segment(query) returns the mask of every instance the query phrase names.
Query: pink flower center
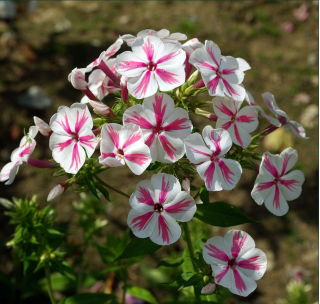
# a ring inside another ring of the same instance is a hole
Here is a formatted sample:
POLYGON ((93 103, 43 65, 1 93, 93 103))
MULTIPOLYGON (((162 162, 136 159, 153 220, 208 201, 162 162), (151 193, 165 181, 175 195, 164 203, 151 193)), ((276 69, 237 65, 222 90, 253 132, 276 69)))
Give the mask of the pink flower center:
POLYGON ((157 65, 158 64, 153 63, 153 61, 150 61, 147 66, 147 69, 150 71, 154 71, 156 69, 157 65))
POLYGON ((287 124, 287 119, 286 118, 282 116, 278 116, 278 118, 279 122, 283 125, 287 124))
POLYGON ((232 267, 236 264, 235 259, 235 258, 232 259, 228 261, 228 266, 231 267, 232 267))
POLYGON ((162 132, 163 130, 161 125, 160 124, 155 126, 154 125, 153 131, 154 133, 158 133, 158 134, 162 132))
POLYGON ((124 151, 122 149, 118 149, 117 154, 118 152, 118 154, 123 156, 124 155, 124 151))
POLYGON ((79 135, 78 134, 73 132, 74 133, 70 133, 72 134, 72 138, 77 142, 79 141, 79 135))
POLYGON ((162 204, 158 203, 157 202, 154 206, 154 211, 160 213, 163 211, 163 207, 162 204))

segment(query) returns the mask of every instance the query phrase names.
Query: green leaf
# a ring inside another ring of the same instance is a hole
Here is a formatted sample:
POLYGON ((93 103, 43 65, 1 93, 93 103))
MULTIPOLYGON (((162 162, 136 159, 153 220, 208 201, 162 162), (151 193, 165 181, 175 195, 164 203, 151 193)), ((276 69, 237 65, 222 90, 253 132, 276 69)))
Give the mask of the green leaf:
POLYGON ((181 265, 184 261, 185 260, 181 257, 176 257, 178 258, 168 258, 163 260, 159 263, 157 267, 163 266, 166 267, 176 267, 181 265))
POLYGON ((244 214, 242 210, 232 205, 222 202, 214 202, 216 203, 203 204, 197 205, 197 211, 195 217, 204 222, 211 225, 215 226, 226 227, 238 225, 245 223, 252 222, 257 222, 244 214))
POLYGON ((97 294, 91 293, 84 294, 86 293, 82 294, 80 294, 70 297, 69 297, 61 301, 59 304, 103 304, 110 303, 110 301, 115 299, 115 296, 111 294, 95 293, 97 294))
POLYGON ((158 304, 158 302, 152 294, 146 289, 140 287, 134 286, 127 288, 127 290, 126 291, 133 296, 137 298, 141 299, 150 303, 151 304, 158 304))
POLYGON ((127 258, 131 258, 135 257, 142 256, 152 253, 161 248, 161 246, 154 243, 148 238, 138 238, 134 237, 131 241, 126 247, 122 253, 116 260, 127 258))
POLYGON ((102 185, 98 183, 95 184, 95 185, 97 188, 101 193, 107 200, 110 200, 110 198, 108 190, 102 185))

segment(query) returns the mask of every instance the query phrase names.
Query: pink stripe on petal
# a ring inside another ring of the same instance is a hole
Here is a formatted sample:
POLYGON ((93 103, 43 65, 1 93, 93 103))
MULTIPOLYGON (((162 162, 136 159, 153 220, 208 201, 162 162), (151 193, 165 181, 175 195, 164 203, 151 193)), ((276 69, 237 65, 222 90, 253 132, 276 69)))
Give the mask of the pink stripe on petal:
POLYGON ((168 227, 166 220, 162 215, 159 215, 158 220, 158 229, 159 233, 161 236, 162 240, 164 243, 168 243, 169 241, 169 234, 171 234, 168 227))
POLYGON ((123 149, 124 149, 129 146, 135 143, 141 139, 141 135, 138 133, 133 133, 127 140, 124 144, 122 148, 123 149))
POLYGON ((75 169, 78 169, 79 168, 80 158, 78 143, 75 143, 73 148, 72 155, 72 160, 71 164, 69 168, 75 167, 75 169))
POLYGON ((75 133, 79 133, 80 129, 81 130, 88 119, 88 116, 87 118, 86 113, 84 110, 80 119, 79 117, 79 111, 77 111, 76 121, 75 126, 75 133))
POLYGON ((267 155, 265 155, 263 165, 265 168, 273 177, 278 178, 278 172, 274 165, 271 162, 267 155))
POLYGON ((119 68, 123 69, 127 71, 135 69, 147 67, 147 66, 148 65, 143 62, 126 61, 122 61, 119 65, 119 68))
POLYGON ((275 185, 275 189, 273 202, 273 206, 277 209, 281 208, 280 207, 280 192, 279 187, 276 183, 275 185))
POLYGON ((174 52, 168 53, 168 54, 164 56, 159 59, 158 60, 156 63, 156 64, 160 64, 166 61, 170 60, 175 57, 180 53, 176 51, 174 52))
POLYGON ((88 136, 85 136, 79 137, 79 141, 80 143, 89 147, 93 149, 94 147, 93 143, 91 142, 94 138, 94 136, 86 135, 88 136))
POLYGON ((234 73, 235 69, 224 69, 220 72, 225 75, 229 75, 234 73))
POLYGON ((206 49, 209 55, 214 62, 217 66, 218 68, 219 64, 212 49, 210 48, 208 48, 206 49))
POLYGON ((226 105, 222 104, 219 106, 216 107, 220 110, 220 111, 226 115, 231 116, 232 116, 236 113, 233 113, 233 111, 229 109, 226 105))
POLYGON ((155 138, 156 134, 157 133, 152 132, 147 138, 145 141, 145 144, 149 147, 151 146, 155 138))
POLYGON ((74 133, 71 130, 69 123, 69 120, 66 114, 64 114, 64 120, 66 121, 62 122, 64 121, 57 121, 58 124, 63 128, 66 133, 71 135, 74 133))
POLYGON ((219 283, 227 273, 229 270, 229 266, 226 266, 226 268, 222 270, 219 274, 215 275, 215 279, 217 283, 219 283))
POLYGON ((297 185, 298 185, 298 181, 296 180, 279 180, 280 184, 281 184, 287 188, 291 191, 294 191, 297 185))
POLYGON ((205 68, 215 71, 217 70, 217 68, 204 61, 200 62, 199 61, 198 65, 204 68, 205 68))
POLYGON ((102 158, 106 158, 111 157, 113 158, 117 156, 116 155, 115 153, 103 153, 101 154, 102 158))
POLYGON ((286 173, 287 169, 288 163, 291 157, 291 155, 286 154, 284 158, 281 172, 280 176, 284 175, 286 173))
POLYGON ((175 154, 176 150, 175 148, 169 141, 165 136, 161 135, 159 137, 160 142, 162 145, 164 149, 170 158, 173 159, 175 158, 175 154))
POLYGON ((175 120, 166 126, 161 128, 165 131, 171 132, 170 131, 182 130, 190 128, 189 127, 188 125, 184 125, 184 123, 188 122, 188 119, 186 118, 180 118, 175 120))
POLYGON ((251 270, 258 270, 263 266, 255 263, 259 258, 259 256, 255 256, 250 258, 249 258, 241 261, 237 263, 237 267, 238 265, 239 267, 251 270))
POLYGON ((224 181, 229 184, 233 184, 233 178, 234 174, 229 168, 222 160, 218 160, 218 164, 220 168, 224 181))
POLYGON ((149 39, 145 39, 144 43, 142 47, 144 52, 145 52, 146 56, 149 61, 152 61, 154 54, 154 48, 149 39))
POLYGON ((30 145, 29 146, 23 149, 19 154, 20 157, 24 157, 26 155, 30 154, 31 151, 33 147, 30 145))
POLYGON ((153 125, 146 119, 137 113, 135 112, 133 113, 132 114, 133 118, 130 117, 130 118, 125 119, 125 122, 128 123, 132 123, 137 125, 141 127, 139 128, 146 129, 153 129, 153 125))
POLYGON ((206 156, 211 157, 211 154, 207 153, 197 149, 190 147, 191 151, 198 154, 206 156))
POLYGON ((139 165, 143 165, 144 164, 149 160, 148 156, 147 156, 144 154, 126 154, 125 157, 125 159, 131 162, 135 163, 139 165))
POLYGON ((142 230, 146 228, 152 217, 154 212, 152 211, 151 211, 132 219, 131 224, 135 228, 139 230, 142 230))
POLYGON ((216 139, 215 137, 215 133, 216 132, 212 131, 210 133, 210 138, 213 144, 214 144, 215 150, 214 154, 215 156, 220 154, 221 150, 220 141, 221 141, 221 137, 219 134, 216 139))
POLYGON ((189 206, 192 202, 192 200, 187 200, 185 199, 178 202, 171 206, 167 207, 164 208, 166 212, 171 213, 179 213, 187 211, 187 210, 189 206))
POLYGON ((143 187, 139 187, 139 195, 141 196, 137 197, 137 198, 140 203, 146 204, 152 206, 154 205, 154 202, 152 197, 150 193, 147 189, 143 187))
POLYGON ((151 72, 150 71, 146 71, 143 77, 140 82, 140 83, 135 90, 135 94, 145 95, 147 90, 147 88, 149 84, 151 76, 151 72))
POLYGON ((112 141, 115 146, 115 147, 119 148, 119 135, 116 130, 115 131, 111 125, 108 125, 107 129, 110 137, 112 141))
POLYGON ((255 117, 244 115, 240 115, 242 116, 239 116, 235 119, 239 122, 244 123, 250 123, 255 121, 255 117))
POLYGON ((174 84, 178 83, 178 81, 175 77, 177 76, 177 74, 167 71, 163 69, 157 68, 155 71, 156 73, 161 79, 163 81, 166 83, 170 84, 174 84))
POLYGON ((241 250, 247 238, 247 235, 243 234, 242 236, 240 231, 236 231, 233 235, 233 244, 231 250, 232 255, 235 259, 238 257, 239 253, 241 250))
POLYGON ((165 104, 163 104, 163 95, 157 95, 159 94, 155 95, 155 100, 153 104, 152 104, 156 121, 157 126, 161 126, 166 111, 167 105, 165 104))
POLYGON ((220 77, 217 76, 211 80, 207 83, 207 87, 209 91, 210 89, 214 95, 216 91, 216 89, 219 83, 220 77))
POLYGON ((240 96, 240 94, 230 85, 228 81, 227 81, 223 78, 221 78, 225 87, 226 88, 228 92, 231 96, 234 95, 240 96))
POLYGON ((268 181, 270 182, 265 182, 258 184, 257 189, 256 187, 257 191, 260 191, 265 190, 270 188, 274 185, 274 181, 268 181))
POLYGON ((164 203, 166 201, 168 192, 169 192, 169 181, 167 181, 165 180, 165 176, 162 177, 161 190, 159 196, 159 203, 164 203))
POLYGON ((71 144, 73 144, 71 143, 75 140, 72 138, 70 139, 69 139, 64 142, 58 144, 58 146, 60 149, 60 151, 62 151, 71 144))
POLYGON ((215 258, 225 262, 228 262, 229 260, 229 258, 226 253, 212 244, 209 244, 205 245, 205 248, 209 250, 208 255, 215 258))
POLYGON ((221 126, 221 127, 226 130, 227 130, 233 125, 233 121, 228 121, 221 126))
POLYGON ((237 140, 240 145, 243 146, 244 144, 240 135, 238 128, 236 124, 233 124, 234 129, 234 133, 237 140))
POLYGON ((237 290, 241 292, 246 290, 247 288, 247 287, 241 276, 238 271, 234 268, 232 269, 235 281, 235 285, 237 289, 237 290))
POLYGON ((215 171, 215 162, 211 162, 210 164, 204 173, 205 181, 208 186, 208 188, 211 188, 212 186, 214 173, 215 171))

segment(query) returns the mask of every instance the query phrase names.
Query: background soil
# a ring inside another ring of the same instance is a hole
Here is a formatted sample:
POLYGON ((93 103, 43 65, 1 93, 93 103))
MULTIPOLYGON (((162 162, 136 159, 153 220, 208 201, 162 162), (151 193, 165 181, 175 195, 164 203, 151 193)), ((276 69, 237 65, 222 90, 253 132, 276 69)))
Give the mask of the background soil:
MULTIPOLYGON (((247 225, 242 227, 252 235, 258 247, 267 252, 270 267, 264 278, 259 282, 257 291, 247 299, 238 299, 233 302, 270 304, 286 296, 286 286, 292 275, 293 268, 304 268, 306 277, 312 284, 312 298, 316 300, 318 293, 318 103, 318 28, 318 7, 316 2, 289 2, 273 3, 265 1, 221 2, 176 2, 172 1, 154 2, 58 2, 40 1, 33 12, 26 12, 27 4, 23 2, 15 20, 0 21, 0 139, 2 143, 0 150, 1 166, 8 162, 11 152, 18 144, 24 128, 32 124, 32 116, 36 115, 48 120, 60 104, 69 105, 80 100, 81 96, 67 81, 67 76, 74 67, 84 67, 96 57, 122 34, 129 33, 134 34, 145 28, 159 29, 166 28, 173 32, 178 31, 186 33, 189 38, 198 37, 202 42, 206 39, 216 41, 224 54, 245 58, 252 67, 245 77, 245 87, 261 102, 260 94, 265 91, 273 92, 279 104, 293 119, 304 123, 310 140, 306 141, 292 138, 287 134, 280 134, 264 144, 269 148, 280 150, 292 140, 299 153, 299 167, 307 174, 301 197, 290 204, 290 212, 285 217, 277 218, 255 204, 249 196, 255 175, 246 171, 235 191, 212 193, 210 199, 228 201, 240 206, 262 223, 259 227, 247 225), (21 98, 32 85, 42 89, 51 101, 40 109, 22 103, 21 98), (307 17, 302 19, 297 10, 302 5, 306 6, 307 17)), ((36 193, 44 200, 50 188, 58 183, 58 179, 53 179, 49 170, 37 170, 23 166, 13 186, 0 185, 0 197, 19 197, 36 193)), ((113 169, 106 178, 116 187, 130 193, 141 178, 135 177, 126 169, 113 169)), ((71 220, 73 216, 71 202, 74 197, 70 192, 55 203, 61 220, 71 220)), ((122 205, 111 210, 114 217, 125 223, 128 207, 121 197, 112 194, 112 199, 122 205)), ((0 213, 1 252, 8 253, 4 246, 12 231, 7 225, 7 219, 0 213)), ((5 274, 10 272, 10 263, 5 253, 0 258, 0 269, 5 274)), ((48 157, 49 151, 44 141, 40 143, 40 147, 35 154, 40 158, 48 157)), ((207 125, 208 121, 197 119, 199 125, 207 125)), ((224 233, 227 229, 219 229, 214 233, 224 233)))

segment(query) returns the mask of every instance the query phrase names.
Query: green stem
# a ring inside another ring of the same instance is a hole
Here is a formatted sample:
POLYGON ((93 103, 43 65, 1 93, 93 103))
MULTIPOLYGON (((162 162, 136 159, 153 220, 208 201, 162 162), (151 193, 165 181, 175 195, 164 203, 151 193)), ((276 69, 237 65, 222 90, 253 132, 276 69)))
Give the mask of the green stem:
POLYGON ((47 265, 45 267, 45 273, 48 286, 48 293, 51 303, 51 304, 55 304, 56 302, 53 295, 53 291, 52 287, 51 276, 50 271, 47 265))
MULTIPOLYGON (((194 270, 194 271, 198 272, 199 269, 198 269, 195 258, 194 251, 191 238, 190 231, 187 222, 183 222, 183 227, 185 238, 187 245, 189 253, 194 270)), ((201 303, 201 299, 199 294, 196 291, 195 285, 194 287, 193 285, 196 302, 197 303, 201 303)))
POLYGON ((117 189, 110 185, 106 183, 100 178, 97 176, 94 177, 98 180, 96 181, 98 181, 102 184, 108 188, 121 195, 127 198, 131 198, 129 197, 131 196, 125 193, 120 190, 117 189))

